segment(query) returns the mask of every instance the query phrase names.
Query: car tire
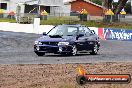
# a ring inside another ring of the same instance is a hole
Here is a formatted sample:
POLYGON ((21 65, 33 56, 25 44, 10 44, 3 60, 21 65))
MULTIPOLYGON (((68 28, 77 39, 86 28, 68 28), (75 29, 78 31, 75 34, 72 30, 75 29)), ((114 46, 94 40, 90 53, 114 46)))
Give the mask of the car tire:
POLYGON ((44 56, 46 54, 43 52, 39 52, 35 51, 36 55, 40 56, 44 56))
POLYGON ((78 76, 77 75, 76 80, 79 85, 83 85, 86 84, 87 80, 84 76, 78 76))
POLYGON ((91 56, 92 55, 97 55, 98 53, 98 49, 99 51, 98 46, 96 42, 93 48, 91 53, 90 51, 91 56))

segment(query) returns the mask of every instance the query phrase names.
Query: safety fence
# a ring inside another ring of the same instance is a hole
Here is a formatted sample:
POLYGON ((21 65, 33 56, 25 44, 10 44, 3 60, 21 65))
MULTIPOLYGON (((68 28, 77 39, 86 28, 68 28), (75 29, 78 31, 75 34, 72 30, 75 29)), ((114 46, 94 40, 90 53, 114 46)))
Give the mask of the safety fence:
POLYGON ((57 18, 59 20, 63 18, 64 17, 65 18, 69 18, 67 19, 68 21, 70 17, 70 19, 75 20, 79 20, 77 21, 82 20, 82 21, 93 20, 101 20, 102 22, 103 18, 103 15, 99 13, 89 14, 85 14, 85 17, 83 14, 75 13, 50 13, 47 15, 42 15, 44 16, 40 15, 39 15, 35 13, 23 13, 11 15, 7 13, 2 13, 4 14, 0 14, 0 18, 4 18, 15 19, 18 21, 16 22, 21 22, 22 19, 26 19, 24 20, 28 19, 33 21, 33 19, 37 17, 41 18, 41 20, 45 20, 53 18, 57 18))
POLYGON ((90 20, 94 21, 98 21, 102 22, 100 21, 107 22, 121 22, 132 23, 132 14, 122 15, 116 15, 110 16, 109 14, 109 16, 99 13, 85 14, 85 15, 77 13, 72 12, 70 13, 51 13, 47 15, 39 15, 35 13, 27 13, 15 14, 11 13, 13 14, 6 13, 0 14, 0 18, 3 18, 14 19, 19 23, 33 23, 34 19, 34 18, 38 17, 42 20, 53 19, 59 20, 63 20, 64 17, 64 20, 69 21, 75 21, 75 23, 78 21, 92 21, 90 20))
POLYGON ((117 14, 119 15, 105 15, 104 17, 104 21, 107 22, 119 22, 132 23, 132 14, 125 14, 127 15, 121 14, 117 14))

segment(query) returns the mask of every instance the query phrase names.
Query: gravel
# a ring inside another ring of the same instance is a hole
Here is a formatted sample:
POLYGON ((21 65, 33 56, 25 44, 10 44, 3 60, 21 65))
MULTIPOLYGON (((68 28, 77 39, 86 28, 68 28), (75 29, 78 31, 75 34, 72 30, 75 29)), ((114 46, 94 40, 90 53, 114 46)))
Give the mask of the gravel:
POLYGON ((128 84, 97 84, 93 83, 91 84, 89 83, 85 85, 81 86, 77 84, 76 79, 77 74, 78 76, 77 67, 81 66, 82 67, 86 70, 88 74, 128 74, 132 75, 132 63, 120 63, 108 62, 106 63, 96 63, 78 64, 51 64, 53 65, 47 64, 48 65, 43 64, 33 65, 34 64, 26 65, 0 65, 0 88, 132 88, 132 82, 131 82, 128 84))

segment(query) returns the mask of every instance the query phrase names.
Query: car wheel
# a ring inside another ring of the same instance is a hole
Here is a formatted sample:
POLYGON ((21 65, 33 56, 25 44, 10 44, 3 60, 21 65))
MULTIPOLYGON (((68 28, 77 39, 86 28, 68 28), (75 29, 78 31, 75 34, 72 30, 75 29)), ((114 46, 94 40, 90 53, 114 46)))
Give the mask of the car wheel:
POLYGON ((97 55, 98 53, 98 46, 99 45, 95 44, 92 50, 93 51, 89 53, 92 55, 97 55))
POLYGON ((79 85, 83 85, 86 84, 87 80, 84 76, 78 76, 77 75, 76 80, 79 85))
POLYGON ((77 49, 75 45, 73 45, 72 48, 72 52, 70 53, 74 56, 77 55, 77 49))
POLYGON ((40 56, 44 56, 46 54, 43 52, 39 52, 35 51, 36 55, 40 56))

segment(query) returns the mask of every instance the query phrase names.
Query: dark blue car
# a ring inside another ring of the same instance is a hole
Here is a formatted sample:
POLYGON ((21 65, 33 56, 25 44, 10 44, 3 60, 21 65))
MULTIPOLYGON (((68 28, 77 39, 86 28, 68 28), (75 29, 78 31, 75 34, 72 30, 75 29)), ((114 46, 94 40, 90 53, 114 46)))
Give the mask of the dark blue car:
POLYGON ((39 38, 35 41, 34 47, 34 51, 38 56, 42 56, 46 54, 45 53, 63 54, 71 55, 75 55, 79 52, 84 52, 84 51, 88 52, 93 55, 96 55, 98 52, 100 45, 99 39, 97 35, 96 35, 94 31, 91 31, 88 27, 81 25, 59 25, 57 26, 56 26, 50 30, 47 34, 45 33, 43 33, 43 36, 39 38))

